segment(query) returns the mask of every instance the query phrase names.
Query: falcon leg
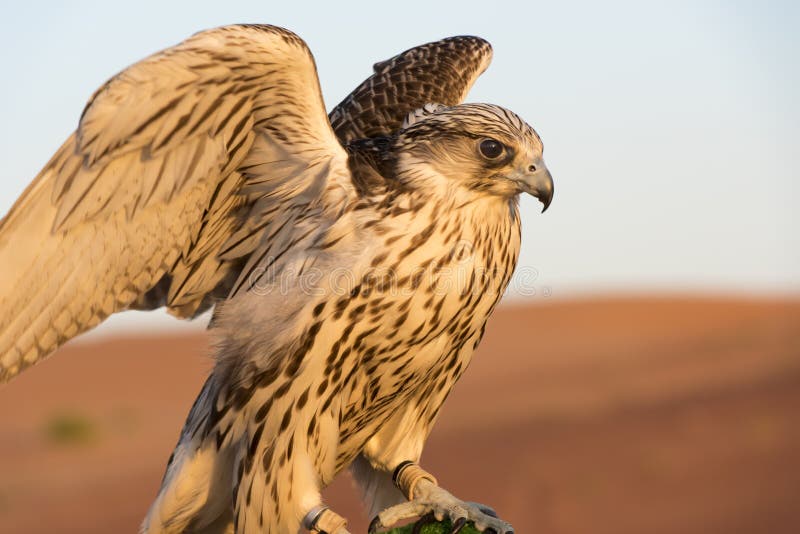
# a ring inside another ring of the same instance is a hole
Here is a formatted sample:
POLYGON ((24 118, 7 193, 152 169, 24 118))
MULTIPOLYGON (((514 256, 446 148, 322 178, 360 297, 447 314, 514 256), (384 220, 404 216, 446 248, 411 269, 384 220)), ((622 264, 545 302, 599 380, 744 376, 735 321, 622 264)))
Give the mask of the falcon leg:
POLYGON ((346 527, 347 521, 322 503, 319 478, 312 455, 308 452, 307 434, 295 432, 291 427, 275 435, 267 436, 257 428, 249 430, 241 443, 235 465, 233 515, 234 531, 238 534, 252 534, 261 533, 280 534, 301 532, 305 529, 316 534, 350 534, 346 527))
POLYGON ((415 462, 403 462, 396 469, 393 477, 395 484, 409 500, 381 511, 372 522, 369 529, 370 534, 380 531, 403 520, 419 517, 425 518, 427 514, 431 514, 437 520, 449 519, 453 525, 453 533, 458 532, 468 522, 472 522, 479 531, 501 534, 513 534, 513 527, 508 523, 499 519, 491 508, 476 503, 466 502, 458 499, 438 485, 434 477, 422 469, 415 462))
POLYGON ((437 519, 450 519, 456 532, 468 522, 473 522, 477 530, 499 534, 514 533, 510 524, 497 518, 493 510, 485 506, 460 500, 439 486, 435 478, 420 467, 417 463, 443 397, 423 407, 410 403, 401 411, 397 411, 367 443, 359 456, 352 464, 351 471, 367 497, 371 501, 370 514, 377 514, 370 526, 370 534, 374 533, 406 519, 423 517, 430 513, 437 519))

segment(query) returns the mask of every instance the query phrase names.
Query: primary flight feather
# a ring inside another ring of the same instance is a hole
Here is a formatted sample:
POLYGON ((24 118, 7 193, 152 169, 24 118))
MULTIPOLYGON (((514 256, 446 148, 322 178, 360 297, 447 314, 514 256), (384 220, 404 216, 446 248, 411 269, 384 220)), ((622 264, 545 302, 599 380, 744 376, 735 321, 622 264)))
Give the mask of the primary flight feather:
POLYGON ((91 96, 77 128, 0 223, 0 380, 7 380, 116 311, 166 306, 175 316, 191 317, 213 306, 212 332, 216 364, 190 413, 142 532, 295 532, 302 526, 322 532, 346 532, 343 519, 322 504, 318 490, 349 465, 378 514, 373 529, 426 511, 500 532, 511 526, 446 493, 416 462, 445 397, 464 370, 516 265, 520 236, 518 194, 527 191, 549 206, 554 191, 537 133, 514 113, 494 105, 460 103, 492 57, 490 45, 477 37, 454 37, 415 48, 374 66, 374 73, 326 117, 312 54, 301 39, 285 29, 262 25, 236 25, 202 32, 119 73, 91 96))

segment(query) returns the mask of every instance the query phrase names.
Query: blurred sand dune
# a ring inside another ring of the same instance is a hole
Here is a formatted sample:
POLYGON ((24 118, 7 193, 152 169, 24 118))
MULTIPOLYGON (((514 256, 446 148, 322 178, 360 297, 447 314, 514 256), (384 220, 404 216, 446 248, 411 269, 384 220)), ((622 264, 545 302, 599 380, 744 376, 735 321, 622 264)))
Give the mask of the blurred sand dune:
MULTIPOLYGON (((490 503, 522 533, 656 534, 661 533, 800 533, 800 301, 630 298, 504 306, 494 315, 476 359, 453 393, 428 444, 422 463, 460 497, 490 503)), ((60 354, 0 389, 0 532, 65 533, 134 532, 156 490, 184 418, 211 364, 204 335, 178 335, 170 337, 119 339, 65 347, 60 354)), ((366 521, 346 476, 326 491, 330 502, 350 518, 353 532, 365 532, 366 521)))

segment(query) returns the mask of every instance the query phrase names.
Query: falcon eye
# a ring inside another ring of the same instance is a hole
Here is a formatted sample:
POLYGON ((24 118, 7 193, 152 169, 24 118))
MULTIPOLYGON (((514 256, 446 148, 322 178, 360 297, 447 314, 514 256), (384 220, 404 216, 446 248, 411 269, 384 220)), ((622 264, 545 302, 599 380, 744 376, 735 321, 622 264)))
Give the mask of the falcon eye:
POLYGON ((480 142, 479 149, 483 156, 488 159, 495 159, 502 155, 505 148, 502 143, 493 139, 486 139, 480 142))

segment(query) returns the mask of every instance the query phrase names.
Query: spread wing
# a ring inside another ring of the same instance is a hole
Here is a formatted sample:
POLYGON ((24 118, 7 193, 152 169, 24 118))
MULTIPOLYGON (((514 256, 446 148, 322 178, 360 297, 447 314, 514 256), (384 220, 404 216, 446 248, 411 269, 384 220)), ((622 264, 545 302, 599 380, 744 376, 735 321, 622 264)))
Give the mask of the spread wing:
POLYGON ((338 138, 344 143, 357 139, 390 135, 398 130, 409 113, 429 103, 438 103, 451 106, 461 103, 476 80, 488 67, 492 58, 492 48, 488 42, 478 37, 470 36, 457 36, 422 45, 408 50, 392 58, 374 65, 374 73, 341 102, 328 116, 338 138))
POLYGON ((230 26, 200 33, 177 45, 135 64, 106 83, 89 101, 78 127, 0 223, 0 383, 52 352, 59 344, 92 327, 112 313, 134 305, 165 304, 177 315, 192 315, 216 289, 229 289, 264 245, 264 234, 291 245, 292 220, 312 206, 323 216, 352 194, 346 153, 336 139, 326 115, 312 55, 302 40, 286 30, 268 26, 230 26), (283 231, 269 232, 270 224, 278 220, 283 231))
POLYGON ((74 336, 96 325, 110 314, 130 307, 148 309, 166 305, 175 316, 190 317, 244 284, 246 276, 266 248, 277 250, 293 246, 292 223, 310 209, 332 214, 353 194, 344 153, 330 127, 343 145, 354 139, 391 134, 399 128, 408 113, 431 101, 453 106, 461 101, 491 60, 491 46, 478 37, 455 37, 416 47, 375 65, 373 73, 325 118, 313 57, 301 39, 286 30, 268 26, 232 26, 204 32, 128 68, 104 85, 89 101, 77 129, 35 179, 0 224, 0 382, 6 381, 74 336))

